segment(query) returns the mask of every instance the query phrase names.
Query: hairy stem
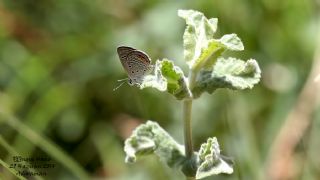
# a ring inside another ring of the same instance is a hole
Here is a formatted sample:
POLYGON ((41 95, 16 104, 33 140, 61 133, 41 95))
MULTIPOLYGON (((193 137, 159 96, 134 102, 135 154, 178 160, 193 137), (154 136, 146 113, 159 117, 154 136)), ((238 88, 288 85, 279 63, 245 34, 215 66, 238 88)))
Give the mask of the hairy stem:
POLYGON ((192 101, 192 100, 187 99, 189 100, 184 100, 183 105, 183 110, 184 128, 184 133, 185 149, 185 153, 188 158, 189 158, 192 156, 193 152, 192 135, 191 122, 192 101))
MULTIPOLYGON (((185 153, 187 157, 187 158, 191 158, 193 154, 192 134, 192 130, 191 126, 192 122, 192 97, 188 98, 190 99, 185 99, 183 102, 183 111, 184 129, 184 133, 185 149, 185 153)), ((190 92, 193 87, 195 82, 196 73, 194 71, 190 70, 188 78, 190 92)))

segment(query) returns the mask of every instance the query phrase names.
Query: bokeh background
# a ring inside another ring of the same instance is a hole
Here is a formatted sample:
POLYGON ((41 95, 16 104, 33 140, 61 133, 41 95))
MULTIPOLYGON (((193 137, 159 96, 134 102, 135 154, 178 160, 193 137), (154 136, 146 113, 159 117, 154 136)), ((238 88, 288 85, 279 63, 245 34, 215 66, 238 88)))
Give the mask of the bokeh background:
MULTIPOLYGON (((165 0, 81 0, 71 1, 67 0, 27 1, 3 0, 0 4, 0 120, 0 179, 17 179, 4 165, 11 165, 14 154, 24 157, 50 157, 55 165, 43 179, 124 179, 137 180, 184 179, 182 172, 174 171, 165 166, 154 156, 143 158, 133 165, 124 163, 123 141, 131 134, 132 129, 147 120, 155 120, 170 133, 178 142, 183 143, 183 127, 181 113, 181 103, 171 96, 152 89, 140 89, 124 85, 116 91, 112 89, 118 85, 117 79, 127 78, 116 53, 116 47, 120 45, 130 46, 146 51, 153 60, 167 58, 172 60, 187 72, 187 67, 183 60, 182 37, 185 26, 185 21, 177 16, 177 9, 194 9, 203 12, 206 16, 219 18, 217 38, 225 34, 236 33, 242 40, 246 49, 242 52, 224 54, 246 60, 252 58, 257 59, 262 71, 262 81, 251 90, 240 91, 218 90, 213 95, 205 94, 195 101, 193 108, 193 129, 194 145, 196 150, 208 137, 217 136, 223 154, 234 157, 236 171, 231 176, 221 175, 206 179, 271 179, 269 171, 276 162, 270 161, 270 154, 279 152, 271 150, 278 136, 299 99, 313 65, 319 30, 319 0, 259 0, 222 0, 173 1, 165 0)), ((320 115, 319 106, 315 103, 311 111, 306 128, 302 129, 301 137, 293 150, 294 160, 282 171, 281 166, 276 170, 292 179, 320 179, 320 115)), ((291 128, 298 128, 290 135, 294 136, 301 126, 297 125, 291 128)), ((315 97, 319 92, 313 91, 315 97)))

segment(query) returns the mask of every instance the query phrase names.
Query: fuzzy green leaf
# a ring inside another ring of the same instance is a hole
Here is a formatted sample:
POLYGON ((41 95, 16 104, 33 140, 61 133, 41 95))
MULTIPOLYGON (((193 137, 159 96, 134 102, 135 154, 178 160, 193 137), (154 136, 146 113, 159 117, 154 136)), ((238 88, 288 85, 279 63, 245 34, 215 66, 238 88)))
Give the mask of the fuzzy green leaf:
POLYGON ((198 168, 196 174, 196 179, 201 179, 206 177, 223 173, 228 174, 229 174, 233 173, 233 169, 232 164, 228 164, 222 157, 221 158, 219 145, 216 138, 215 137, 213 138, 209 138, 206 143, 202 144, 198 154, 198 158, 200 166, 198 168))
POLYGON ((223 58, 219 58, 214 66, 212 71, 205 70, 201 71, 197 79, 197 82, 195 86, 192 91, 193 93, 193 97, 197 98, 204 92, 212 93, 218 88, 227 88, 235 90, 241 90, 251 88, 260 81, 261 76, 261 72, 257 62, 253 59, 248 60, 247 62, 234 58, 229 58, 225 59, 223 58))
POLYGON ((228 50, 236 51, 240 51, 244 49, 244 47, 239 37, 235 34, 227 34, 222 37, 222 38, 217 40, 215 39, 210 40, 207 48, 202 50, 202 53, 200 57, 199 57, 196 62, 198 68, 203 67, 206 69, 212 69, 212 65, 216 62, 217 58, 222 55, 222 53, 228 50))
POLYGON ((171 167, 178 167, 182 165, 185 159, 184 154, 184 150, 183 146, 179 144, 163 129, 155 122, 147 121, 148 122, 139 126, 135 129, 130 137, 125 141, 125 145, 124 150, 126 153, 126 161, 131 163, 135 162, 138 156, 146 155, 155 153, 160 159, 166 163, 171 167))
POLYGON ((212 65, 215 63, 217 58, 222 55, 222 54, 226 49, 226 47, 218 40, 212 40, 210 41, 209 42, 208 47, 202 50, 201 55, 195 62, 196 66, 194 66, 193 70, 198 70, 203 67, 206 69, 212 69, 212 65))
POLYGON ((240 38, 235 34, 227 34, 225 35, 218 40, 222 44, 224 45, 226 49, 234 51, 240 51, 244 50, 244 47, 242 42, 240 38))
POLYGON ((161 91, 166 91, 173 95, 178 99, 182 99, 185 97, 189 97, 190 93, 186 87, 186 81, 182 70, 178 67, 174 65, 172 61, 165 59, 161 60, 163 61, 156 61, 156 64, 154 70, 154 74, 148 75, 145 77, 141 85, 140 86, 141 89, 148 87, 156 88, 157 89, 161 91))
POLYGON ((150 74, 145 76, 142 83, 141 82, 140 89, 141 89, 145 88, 150 87, 154 88, 160 91, 166 91, 167 89, 167 82, 165 78, 163 76, 161 72, 161 61, 157 60, 154 67, 154 74, 150 74))
POLYGON ((183 38, 184 42, 184 56, 190 69, 197 71, 203 67, 207 68, 212 66, 215 62, 218 57, 226 50, 240 51, 244 49, 243 45, 240 39, 236 34, 231 34, 225 35, 220 39, 214 39, 213 36, 217 29, 218 19, 214 18, 208 20, 202 13, 197 11, 191 10, 179 10, 178 15, 186 20, 187 27, 186 27, 183 38))
POLYGON ((201 55, 203 54, 202 51, 203 51, 208 47, 209 43, 209 41, 213 39, 213 36, 217 29, 217 25, 218 19, 214 18, 208 20, 203 14, 203 13, 197 11, 191 10, 179 10, 178 15, 186 20, 187 27, 186 28, 183 37, 184 43, 183 41, 184 47, 184 56, 186 61, 190 68, 192 68, 196 66, 196 62, 201 55))

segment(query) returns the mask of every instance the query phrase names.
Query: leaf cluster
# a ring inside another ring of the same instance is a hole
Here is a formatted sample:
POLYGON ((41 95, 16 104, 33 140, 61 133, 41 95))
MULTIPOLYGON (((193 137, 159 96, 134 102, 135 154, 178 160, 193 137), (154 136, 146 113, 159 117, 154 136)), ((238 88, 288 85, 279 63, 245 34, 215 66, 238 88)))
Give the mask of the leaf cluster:
MULTIPOLYGON (((149 87, 154 88, 162 92, 168 92, 180 100, 199 98, 203 92, 212 93, 219 88, 226 88, 236 90, 241 90, 251 88, 260 81, 261 72, 257 62, 253 58, 246 61, 232 57, 222 57, 223 53, 229 50, 234 51, 243 51, 244 47, 239 37, 235 34, 227 34, 218 39, 213 37, 217 29, 218 19, 214 18, 208 19, 200 12, 192 10, 179 10, 178 15, 184 19, 187 25, 183 36, 184 58, 189 68, 189 76, 186 77, 180 67, 176 66, 173 61, 166 59, 156 61, 153 73, 145 76, 140 86, 141 89, 149 87)), ((172 168, 179 168, 188 177, 193 177, 200 179, 213 175, 224 173, 229 174, 233 173, 233 162, 220 154, 220 148, 216 137, 209 138, 206 143, 203 143, 199 151, 194 153, 192 157, 186 157, 183 146, 179 144, 163 129, 155 122, 150 121, 139 126, 125 142, 126 162, 135 162, 138 156, 153 154, 157 155, 160 159, 172 168)))
POLYGON ((180 67, 174 65, 173 61, 166 59, 156 61, 153 73, 144 77, 144 79, 140 87, 141 89, 151 87, 163 92, 165 91, 173 95, 180 100, 187 98, 192 98, 194 99, 200 97, 203 92, 213 93, 217 88, 226 88, 236 90, 241 90, 251 88, 260 81, 261 72, 257 62, 253 59, 250 59, 246 62, 240 59, 229 57, 226 58, 222 56, 225 51, 241 51, 245 49, 239 37, 235 34, 227 34, 218 39, 214 38, 214 35, 217 29, 218 19, 214 18, 208 19, 200 12, 192 10, 179 10, 177 14, 185 20, 187 25, 183 36, 184 58, 191 72, 188 72, 196 75, 195 85, 189 86, 188 79, 184 74, 180 67))

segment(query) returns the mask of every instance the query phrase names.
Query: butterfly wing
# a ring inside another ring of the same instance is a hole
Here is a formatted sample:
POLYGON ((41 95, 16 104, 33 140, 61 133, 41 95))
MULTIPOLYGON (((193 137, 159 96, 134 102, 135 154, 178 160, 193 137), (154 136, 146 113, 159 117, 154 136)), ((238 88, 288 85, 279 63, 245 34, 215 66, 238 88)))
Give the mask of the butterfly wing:
MULTIPOLYGON (((135 49, 131 47, 123 46, 121 46, 117 48, 117 52, 120 60, 124 68, 126 68, 126 65, 125 64, 127 60, 128 54, 137 49, 135 49)), ((127 72, 127 69, 126 70, 127 72)))
POLYGON ((147 54, 143 52, 130 47, 124 46, 120 46, 122 47, 118 47, 117 51, 122 64, 128 75, 130 84, 140 84, 142 81, 145 74, 150 73, 151 69, 152 69, 151 62, 151 61, 147 54))
POLYGON ((150 73, 151 67, 152 67, 150 63, 151 63, 151 61, 149 57, 143 52, 138 50, 136 50, 128 54, 128 59, 127 63, 129 68, 130 68, 130 72, 128 72, 129 77, 130 77, 134 84, 135 83, 139 84, 142 82, 143 78, 146 74, 150 73))

